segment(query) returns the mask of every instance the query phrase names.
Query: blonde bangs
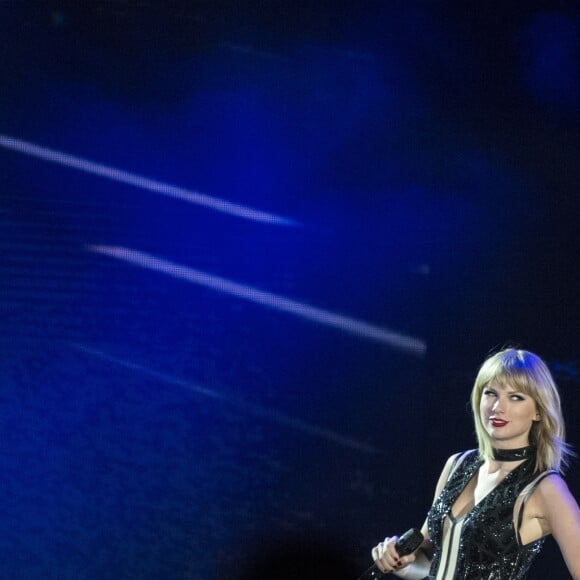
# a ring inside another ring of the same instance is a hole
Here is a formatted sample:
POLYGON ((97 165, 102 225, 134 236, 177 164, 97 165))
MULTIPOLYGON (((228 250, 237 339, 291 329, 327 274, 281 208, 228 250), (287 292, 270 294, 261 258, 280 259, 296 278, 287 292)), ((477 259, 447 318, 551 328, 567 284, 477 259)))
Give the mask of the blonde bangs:
POLYGON ((547 366, 541 358, 531 352, 509 348, 492 355, 483 363, 476 378, 472 392, 471 403, 481 458, 490 459, 493 455, 492 442, 481 420, 479 408, 484 389, 492 382, 497 382, 499 386, 514 389, 530 397, 535 401, 541 420, 533 425, 529 441, 539 449, 536 464, 536 470, 551 468, 558 470, 572 452, 565 442, 565 431, 560 398, 557 387, 547 366))

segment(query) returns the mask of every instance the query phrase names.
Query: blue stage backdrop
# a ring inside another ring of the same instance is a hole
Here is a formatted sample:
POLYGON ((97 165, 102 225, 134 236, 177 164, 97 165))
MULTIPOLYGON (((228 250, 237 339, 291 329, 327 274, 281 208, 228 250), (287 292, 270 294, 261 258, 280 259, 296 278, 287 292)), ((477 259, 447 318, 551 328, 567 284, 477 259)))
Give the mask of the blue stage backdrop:
MULTIPOLYGON (((579 12, 571 3, 497 3, 396 1, 373 2, 68 0, 0 3, 0 435, 0 577, 15 580, 181 579, 196 580, 282 578, 282 569, 304 578, 354 578, 370 565, 370 548, 385 536, 423 523, 441 466, 450 454, 476 445, 467 400, 478 366, 490 351, 508 343, 536 351, 550 363, 562 392, 570 442, 578 448, 580 342, 578 201, 580 133, 579 12)), ((565 578, 567 573, 555 544, 549 541, 531 578, 565 578)), ((574 460, 567 480, 578 497, 580 464, 574 460)))

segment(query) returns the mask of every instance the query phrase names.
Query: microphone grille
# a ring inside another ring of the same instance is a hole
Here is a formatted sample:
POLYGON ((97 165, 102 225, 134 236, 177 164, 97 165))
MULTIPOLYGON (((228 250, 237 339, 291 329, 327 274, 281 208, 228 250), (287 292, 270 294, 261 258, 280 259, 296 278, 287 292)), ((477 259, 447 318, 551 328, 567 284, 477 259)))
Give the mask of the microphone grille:
POLYGON ((424 539, 422 532, 416 528, 411 528, 402 535, 396 543, 395 547, 400 556, 404 556, 410 554, 419 548, 424 539))

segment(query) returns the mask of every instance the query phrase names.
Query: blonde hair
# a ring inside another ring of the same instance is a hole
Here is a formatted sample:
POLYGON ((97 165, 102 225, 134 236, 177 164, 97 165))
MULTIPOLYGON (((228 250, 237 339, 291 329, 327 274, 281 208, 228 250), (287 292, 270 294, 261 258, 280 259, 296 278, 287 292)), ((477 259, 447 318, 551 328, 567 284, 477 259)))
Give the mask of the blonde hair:
POLYGON ((541 358, 529 351, 508 348, 489 357, 481 366, 475 381, 471 396, 471 404, 474 417, 480 455, 484 459, 493 459, 493 446, 492 441, 484 426, 479 409, 483 391, 491 381, 496 381, 502 386, 509 386, 529 396, 535 401, 540 419, 534 422, 529 435, 530 444, 536 447, 536 456, 535 471, 540 472, 549 469, 559 470, 568 464, 568 456, 572 454, 570 447, 565 441, 565 430, 559 393, 553 378, 547 366, 541 358))

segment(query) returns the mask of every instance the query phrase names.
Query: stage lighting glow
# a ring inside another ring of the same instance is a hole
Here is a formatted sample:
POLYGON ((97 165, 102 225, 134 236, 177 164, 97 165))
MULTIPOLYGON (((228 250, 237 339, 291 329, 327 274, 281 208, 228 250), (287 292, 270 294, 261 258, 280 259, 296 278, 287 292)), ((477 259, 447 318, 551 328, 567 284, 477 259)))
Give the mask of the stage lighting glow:
POLYGON ((119 246, 89 245, 89 251, 115 258, 140 267, 159 272, 233 296, 281 311, 367 339, 379 342, 397 350, 416 356, 423 356, 426 351, 426 344, 421 340, 411 337, 347 316, 319 308, 227 279, 156 257, 144 252, 119 246))
POLYGON ((382 454, 378 449, 368 444, 346 436, 338 432, 306 422, 300 419, 280 412, 274 409, 237 399, 177 377, 153 370, 143 365, 113 356, 107 353, 83 344, 71 343, 72 347, 87 354, 99 359, 151 377, 164 383, 183 388, 197 395, 217 400, 221 403, 248 413, 255 416, 269 420, 281 426, 288 427, 302 432, 308 435, 318 437, 350 449, 368 454, 382 454))
POLYGON ((0 135, 0 146, 10 150, 87 173, 129 185, 158 194, 205 207, 217 211, 257 222, 281 226, 299 226, 298 222, 285 217, 262 211, 238 204, 216 197, 168 184, 82 158, 5 135, 0 135))

